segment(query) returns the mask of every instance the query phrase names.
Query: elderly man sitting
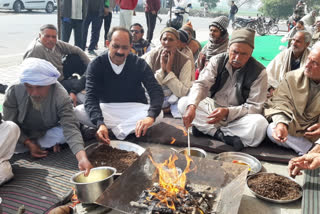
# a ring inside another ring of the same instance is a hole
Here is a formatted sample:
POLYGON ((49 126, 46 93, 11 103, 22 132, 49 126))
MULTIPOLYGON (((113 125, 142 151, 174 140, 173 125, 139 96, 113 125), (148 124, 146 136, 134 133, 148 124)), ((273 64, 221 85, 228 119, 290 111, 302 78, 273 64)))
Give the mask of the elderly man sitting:
POLYGON ((179 98, 187 95, 192 85, 191 81, 193 76, 192 71, 192 65, 191 61, 185 54, 181 53, 178 49, 179 37, 179 33, 175 29, 171 27, 167 27, 162 30, 160 38, 161 46, 151 51, 145 55, 143 57, 151 68, 154 73, 155 73, 155 77, 160 85, 161 85, 164 92, 165 100, 162 107, 165 112, 171 112, 174 117, 182 117, 178 111, 177 106, 177 102, 179 98))
POLYGON ((208 64, 200 74, 199 79, 195 81, 188 96, 181 98, 178 105, 180 111, 183 115, 184 125, 188 128, 193 123, 192 131, 194 136, 198 136, 202 133, 210 135, 214 138, 234 147, 235 150, 240 150, 244 147, 254 147, 259 145, 265 137, 266 130, 268 123, 265 118, 261 115, 263 106, 266 99, 267 87, 267 75, 264 66, 262 65, 251 56, 253 51, 255 32, 248 29, 233 30, 229 46, 229 52, 216 55, 211 58, 208 64))
POLYGON ((312 11, 303 17, 302 16, 301 21, 303 21, 305 25, 306 29, 311 31, 312 26, 315 24, 316 16, 317 16, 317 12, 318 11, 314 10, 312 11))
MULTIPOLYGON (((78 47, 69 44, 59 40, 57 40, 57 29, 54 25, 50 24, 45 24, 40 29, 39 38, 37 38, 31 42, 26 51, 23 58, 24 59, 32 57, 37 58, 43 59, 48 61, 57 68, 60 73, 59 81, 65 88, 70 95, 75 105, 77 101, 76 94, 84 89, 85 85, 85 75, 79 80, 75 78, 72 78, 73 73, 77 73, 81 76, 85 72, 87 65, 90 61, 86 54, 78 47), (63 58, 66 57, 64 64, 63 62, 63 58)), ((84 101, 82 100, 80 103, 84 101)))
POLYGON ((201 45, 198 40, 195 39, 196 35, 195 30, 194 32, 193 27, 190 21, 189 20, 186 24, 181 27, 181 29, 187 31, 189 35, 188 47, 192 50, 194 58, 195 59, 197 59, 200 51, 201 51, 201 45))
POLYGON ((317 17, 317 18, 314 31, 312 35, 312 39, 310 44, 311 48, 317 41, 320 41, 320 17, 317 17))
POLYGON ((204 46, 199 54, 199 56, 197 60, 197 67, 199 71, 199 72, 206 66, 209 61, 211 57, 216 55, 227 51, 229 39, 229 35, 227 30, 229 19, 225 16, 220 16, 213 19, 211 24, 209 26, 209 30, 210 30, 208 43, 204 46))
POLYGON ((1 185, 11 179, 13 176, 11 165, 10 166, 9 160, 12 156, 14 152, 16 145, 20 135, 20 130, 18 126, 14 123, 11 121, 2 121, 2 117, 0 112, 0 136, 1 134, 0 143, 0 185, 1 185))
POLYGON ((281 40, 282 44, 283 43, 288 41, 288 47, 290 47, 291 40, 292 40, 295 34, 299 31, 305 30, 304 23, 303 21, 298 21, 294 27, 285 35, 283 37, 281 40))
POLYGON ((268 119, 273 121, 268 127, 267 134, 271 141, 279 145, 287 148, 291 148, 300 155, 307 153, 314 144, 313 143, 315 142, 320 145, 320 101, 319 103, 320 95, 320 44, 318 41, 314 46, 308 57, 305 67, 288 73, 275 92, 273 96, 267 103, 265 111, 265 115, 268 119))
POLYGON ((274 89, 276 89, 284 78, 287 72, 300 68, 304 66, 307 60, 308 55, 310 51, 308 48, 311 40, 311 34, 306 31, 298 31, 293 38, 291 47, 283 51, 276 56, 268 65, 266 69, 268 74, 268 87, 269 97, 271 97, 273 93, 274 89))
POLYGON ((79 170, 86 170, 87 174, 92 166, 88 160, 84 148, 84 143, 79 128, 79 123, 75 118, 71 101, 66 91, 61 84, 57 82, 60 74, 56 68, 50 63, 44 60, 36 58, 28 58, 22 62, 22 73, 20 79, 20 84, 12 85, 7 91, 3 106, 4 119, 12 121, 19 125, 21 132, 18 143, 16 148, 16 152, 24 152, 29 150, 32 156, 36 158, 42 158, 47 156, 48 151, 43 149, 52 148, 56 152, 60 150, 59 144, 63 144, 67 142, 70 148, 75 155, 79 163, 79 170))
POLYGON ((132 41, 132 36, 127 28, 115 27, 109 32, 107 41, 108 51, 94 59, 88 66, 86 88, 86 99, 85 104, 77 107, 75 111, 78 118, 81 123, 89 126, 98 128, 97 135, 100 140, 105 143, 109 143, 110 141, 108 130, 110 128, 117 139, 124 140, 130 133, 134 133, 139 137, 146 134, 148 128, 153 125, 156 119, 160 114, 163 101, 163 93, 160 86, 155 79, 152 71, 146 62, 142 59, 130 52, 132 41), (150 106, 148 103, 145 91, 146 90, 150 98, 150 106))
POLYGON ((144 30, 143 26, 138 23, 134 23, 134 24, 130 26, 130 31, 132 34, 133 38, 133 42, 131 50, 132 53, 137 55, 140 56, 141 56, 151 50, 150 44, 147 40, 143 39, 144 31, 144 30))

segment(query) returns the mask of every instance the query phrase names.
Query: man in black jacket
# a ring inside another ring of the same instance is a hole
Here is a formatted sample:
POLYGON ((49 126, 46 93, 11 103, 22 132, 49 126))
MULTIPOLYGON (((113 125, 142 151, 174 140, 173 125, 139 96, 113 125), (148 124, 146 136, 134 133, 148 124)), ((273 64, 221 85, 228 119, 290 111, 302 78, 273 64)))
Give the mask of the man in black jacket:
POLYGON ((237 12, 238 12, 238 8, 235 4, 234 1, 231 1, 231 5, 229 17, 229 22, 231 19, 233 23, 234 21, 234 17, 237 12))
POLYGON ((160 113, 164 97, 162 90, 155 78, 151 69, 145 61, 137 56, 129 52, 132 46, 132 36, 127 29, 120 27, 115 27, 109 33, 107 43, 108 51, 94 59, 89 65, 87 71, 86 94, 86 99, 85 104, 77 107, 75 111, 78 118, 81 123, 89 126, 98 128, 97 135, 102 142, 109 143, 110 141, 108 131, 109 127, 116 137, 121 140, 125 139, 127 135, 134 132, 137 137, 145 135, 148 128, 153 125, 160 113), (150 105, 145 94, 145 88, 148 93, 150 98, 150 105))

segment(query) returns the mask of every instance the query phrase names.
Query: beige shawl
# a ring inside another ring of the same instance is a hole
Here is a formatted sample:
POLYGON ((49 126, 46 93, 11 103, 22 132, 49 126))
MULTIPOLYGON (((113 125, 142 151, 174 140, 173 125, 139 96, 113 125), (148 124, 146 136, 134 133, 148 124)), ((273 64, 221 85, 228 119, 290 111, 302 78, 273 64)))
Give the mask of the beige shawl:
MULTIPOLYGON (((309 105, 307 106, 308 101, 309 97, 310 79, 304 75, 303 68, 301 68, 287 74, 286 78, 282 81, 271 99, 267 101, 265 111, 265 115, 267 119, 271 119, 272 116, 279 113, 282 113, 288 117, 291 121, 288 128, 289 134, 295 136, 303 136, 303 135, 307 128, 316 123, 320 122, 320 91, 313 97, 309 105)), ((309 140, 315 142, 318 138, 309 140)))
MULTIPOLYGON (((290 66, 291 58, 293 53, 291 48, 288 49, 283 51, 276 56, 268 65, 266 69, 268 76, 268 88, 273 87, 273 88, 277 88, 282 80, 284 79, 286 73, 290 71, 291 71, 291 64, 290 66)), ((300 68, 304 67, 306 63, 310 50, 307 48, 304 52, 301 59, 300 68)))

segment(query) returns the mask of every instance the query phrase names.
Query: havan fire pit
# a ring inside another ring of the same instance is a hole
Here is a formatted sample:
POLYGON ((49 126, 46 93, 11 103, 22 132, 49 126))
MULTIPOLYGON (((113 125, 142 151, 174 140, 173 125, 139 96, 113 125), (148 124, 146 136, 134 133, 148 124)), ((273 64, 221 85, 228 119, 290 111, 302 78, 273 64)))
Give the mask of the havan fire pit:
MULTIPOLYGON (((155 212, 154 206, 157 206, 157 203, 151 203, 152 205, 141 207, 141 196, 152 188, 157 188, 159 181, 159 177, 156 166, 151 162, 150 156, 155 163, 164 163, 172 155, 177 155, 178 159, 174 162, 179 172, 183 172, 188 163, 184 155, 178 154, 166 149, 147 149, 117 180, 97 199, 95 203, 126 213, 137 213, 141 214, 154 213, 176 213, 174 212, 167 212, 168 208, 165 212, 155 212)), ((198 191, 198 195, 204 194, 201 190, 197 190, 197 187, 204 187, 208 193, 206 197, 211 197, 211 200, 208 199, 206 203, 209 203, 210 209, 207 213, 237 213, 245 186, 248 170, 247 166, 200 158, 192 157, 192 161, 189 168, 194 169, 196 166, 196 170, 190 170, 186 175, 186 191, 198 191)), ((197 214, 202 212, 193 212, 197 214)))

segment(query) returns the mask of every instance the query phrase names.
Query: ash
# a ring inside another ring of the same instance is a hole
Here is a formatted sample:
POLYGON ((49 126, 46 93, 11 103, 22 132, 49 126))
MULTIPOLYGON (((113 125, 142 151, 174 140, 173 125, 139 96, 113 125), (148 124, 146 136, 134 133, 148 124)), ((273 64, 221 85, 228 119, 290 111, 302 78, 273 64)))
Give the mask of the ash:
POLYGON ((181 191, 174 197, 167 198, 168 203, 171 204, 173 203, 175 207, 175 210, 171 209, 167 206, 165 202, 160 202, 160 200, 153 196, 154 193, 158 193, 166 190, 160 187, 158 183, 154 183, 152 187, 147 190, 143 190, 139 197, 139 201, 131 201, 130 204, 131 206, 136 208, 143 209, 144 213, 151 214, 214 214, 213 208, 214 200, 216 197, 215 189, 207 185, 193 184, 187 184, 185 188, 186 191, 181 191))

